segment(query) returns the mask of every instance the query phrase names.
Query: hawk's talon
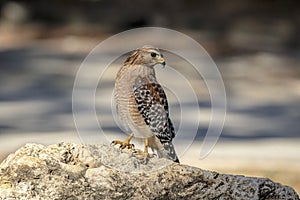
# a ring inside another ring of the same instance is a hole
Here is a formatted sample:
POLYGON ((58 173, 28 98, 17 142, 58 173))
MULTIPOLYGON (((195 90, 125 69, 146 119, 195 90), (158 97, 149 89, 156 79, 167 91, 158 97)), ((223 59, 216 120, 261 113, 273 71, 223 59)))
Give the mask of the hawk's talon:
POLYGON ((124 142, 116 140, 112 141, 112 144, 116 145, 119 144, 121 149, 125 149, 127 146, 127 148, 132 150, 133 148, 134 150, 134 145, 130 143, 131 140, 133 136, 133 134, 132 132, 129 136, 124 142))
POLYGON ((154 157, 153 154, 149 154, 148 151, 149 141, 147 137, 145 140, 145 146, 144 151, 138 150, 140 149, 135 149, 135 152, 134 153, 136 158, 138 159, 147 161, 149 159, 147 158, 152 158, 154 157))
POLYGON ((150 158, 153 158, 154 156, 154 154, 151 154, 147 152, 144 152, 138 149, 135 149, 134 153, 133 151, 133 155, 139 160, 143 160, 146 161, 150 158))
POLYGON ((115 140, 110 144, 117 145, 119 144, 120 145, 120 149, 126 149, 124 148, 130 149, 134 149, 134 144, 132 144, 126 141, 122 142, 122 141, 115 140))

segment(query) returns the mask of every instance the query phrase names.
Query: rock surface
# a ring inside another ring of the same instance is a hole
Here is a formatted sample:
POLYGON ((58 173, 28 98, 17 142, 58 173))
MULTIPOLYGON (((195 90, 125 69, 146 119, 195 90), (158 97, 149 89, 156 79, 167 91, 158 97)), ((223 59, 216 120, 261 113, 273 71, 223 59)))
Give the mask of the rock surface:
POLYGON ((95 145, 82 145, 70 143, 61 143, 45 147, 47 146, 36 144, 28 144, 18 150, 6 158, 0 166, 0 199, 19 199, 90 199, 203 199, 300 199, 295 191, 291 188, 264 178, 254 178, 241 176, 221 174, 214 172, 202 170, 198 168, 177 164, 164 159, 152 158, 146 161, 137 159, 130 151, 121 152, 118 148, 103 144, 95 145))

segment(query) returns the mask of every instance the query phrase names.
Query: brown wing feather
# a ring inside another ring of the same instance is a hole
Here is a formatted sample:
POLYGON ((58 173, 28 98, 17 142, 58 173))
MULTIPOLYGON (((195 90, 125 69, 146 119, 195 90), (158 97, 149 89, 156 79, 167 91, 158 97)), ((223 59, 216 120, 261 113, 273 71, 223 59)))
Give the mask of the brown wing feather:
POLYGON ((137 103, 139 112, 141 113, 146 123, 150 128, 155 135, 159 138, 162 143, 169 141, 172 141, 175 135, 174 127, 169 117, 168 104, 166 96, 164 91, 161 85, 156 82, 150 82, 145 78, 137 77, 134 87, 134 93, 135 99, 137 103))

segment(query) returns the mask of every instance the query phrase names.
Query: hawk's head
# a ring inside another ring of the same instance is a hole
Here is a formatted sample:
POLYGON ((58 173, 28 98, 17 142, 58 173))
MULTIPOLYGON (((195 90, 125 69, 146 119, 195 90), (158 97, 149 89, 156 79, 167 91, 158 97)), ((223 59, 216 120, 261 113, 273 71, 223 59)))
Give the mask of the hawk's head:
POLYGON ((125 64, 136 65, 145 65, 149 67, 153 67, 158 64, 163 64, 161 65, 165 66, 165 60, 163 56, 160 52, 158 48, 155 48, 151 46, 145 46, 141 48, 136 50, 129 56, 125 62, 125 64))

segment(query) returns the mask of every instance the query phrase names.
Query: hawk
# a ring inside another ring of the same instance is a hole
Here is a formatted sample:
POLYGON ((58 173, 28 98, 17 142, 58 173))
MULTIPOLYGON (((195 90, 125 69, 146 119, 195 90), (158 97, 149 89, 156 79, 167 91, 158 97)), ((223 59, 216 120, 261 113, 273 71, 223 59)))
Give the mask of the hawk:
POLYGON ((132 137, 141 138, 145 140, 145 146, 143 155, 148 156, 148 146, 159 155, 158 156, 172 160, 175 162, 179 162, 172 141, 175 136, 175 131, 169 116, 169 110, 167 98, 163 88, 157 81, 154 67, 159 64, 165 66, 165 61, 163 56, 159 49, 149 46, 145 46, 145 47, 135 50, 126 60, 117 74, 115 84, 115 97, 117 115, 118 115, 125 129, 131 133, 127 139, 122 142, 116 140, 112 142, 115 144, 120 144, 122 148, 128 147, 133 149, 133 145, 129 143, 132 137))

